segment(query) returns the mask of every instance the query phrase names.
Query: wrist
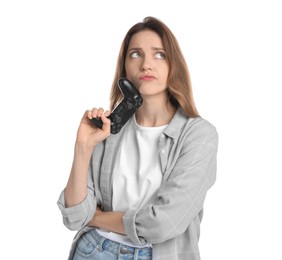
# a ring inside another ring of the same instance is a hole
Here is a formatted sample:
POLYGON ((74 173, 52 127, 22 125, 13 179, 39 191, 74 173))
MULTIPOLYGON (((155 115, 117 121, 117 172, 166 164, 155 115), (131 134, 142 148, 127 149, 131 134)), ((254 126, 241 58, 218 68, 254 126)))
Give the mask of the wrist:
POLYGON ((87 159, 85 158, 90 158, 92 156, 93 150, 95 146, 92 146, 88 144, 79 142, 76 141, 74 147, 74 156, 76 157, 83 158, 87 159))
POLYGON ((76 141, 75 144, 74 150, 75 154, 87 155, 92 154, 93 150, 95 147, 95 145, 92 145, 88 143, 85 143, 76 141))
POLYGON ((90 221, 88 225, 90 226, 94 226, 98 228, 101 228, 110 232, 113 232, 121 234, 125 234, 125 231, 123 223, 123 218, 124 212, 112 212, 114 211, 108 212, 104 212, 98 209, 95 214, 91 221, 90 221))

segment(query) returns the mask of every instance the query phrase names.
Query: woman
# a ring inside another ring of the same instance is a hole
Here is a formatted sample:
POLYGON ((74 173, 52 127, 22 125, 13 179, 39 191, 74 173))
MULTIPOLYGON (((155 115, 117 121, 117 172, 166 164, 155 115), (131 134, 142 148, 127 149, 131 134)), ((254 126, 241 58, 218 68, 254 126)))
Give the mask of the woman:
POLYGON ((64 223, 70 230, 79 230, 74 240, 69 259, 153 259, 168 260, 187 259, 191 260, 200 259, 198 244, 204 201, 207 190, 215 183, 218 136, 214 126, 199 116, 193 100, 191 84, 187 66, 176 39, 167 26, 159 20, 148 16, 142 22, 135 25, 127 32, 121 47, 111 93, 111 110, 121 101, 122 97, 116 83, 120 77, 125 77, 137 87, 143 98, 143 104, 129 120, 117 135, 110 135, 109 111, 94 108, 85 112, 78 129, 72 168, 66 188, 61 193, 58 204, 63 216, 64 223), (100 118, 104 124, 101 130, 91 123, 91 118, 100 118))

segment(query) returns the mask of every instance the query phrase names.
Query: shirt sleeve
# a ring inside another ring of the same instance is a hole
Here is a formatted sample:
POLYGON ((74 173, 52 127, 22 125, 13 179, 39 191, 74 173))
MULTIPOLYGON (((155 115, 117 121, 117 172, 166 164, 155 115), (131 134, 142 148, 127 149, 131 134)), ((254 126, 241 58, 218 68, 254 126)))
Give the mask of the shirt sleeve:
POLYGON ((179 140, 174 140, 181 143, 181 149, 173 151, 173 157, 176 162, 170 164, 166 170, 162 184, 153 202, 142 208, 130 208, 125 214, 123 219, 126 232, 130 239, 137 244, 142 244, 145 242, 153 244, 161 243, 182 234, 188 227, 191 222, 201 213, 206 194, 209 188, 214 184, 216 177, 216 162, 218 142, 218 135, 216 129, 210 124, 205 121, 188 130, 183 141, 179 140))
MULTIPOLYGON (((97 204, 96 199, 95 195, 94 197, 94 192, 93 183, 89 176, 88 181, 87 194, 84 200, 80 203, 76 205, 70 207, 66 207, 65 202, 65 196, 64 194, 65 190, 62 191, 59 197, 57 204, 61 212, 63 218, 63 222, 66 227, 71 230, 79 230, 86 226, 95 214, 97 204)), ((90 173, 91 169, 89 169, 90 173)))
POLYGON ((104 143, 100 143, 100 144, 96 146, 93 152, 90 163, 88 171, 88 175, 87 192, 85 199, 80 203, 71 207, 66 207, 65 202, 65 193, 64 195, 65 189, 60 194, 57 204, 61 212, 63 218, 63 222, 66 227, 71 230, 79 230, 85 227, 93 217, 96 211, 97 204, 101 204, 101 198, 99 191, 95 188, 94 171, 97 171, 96 177, 99 176, 98 171, 100 167, 104 151, 104 143))

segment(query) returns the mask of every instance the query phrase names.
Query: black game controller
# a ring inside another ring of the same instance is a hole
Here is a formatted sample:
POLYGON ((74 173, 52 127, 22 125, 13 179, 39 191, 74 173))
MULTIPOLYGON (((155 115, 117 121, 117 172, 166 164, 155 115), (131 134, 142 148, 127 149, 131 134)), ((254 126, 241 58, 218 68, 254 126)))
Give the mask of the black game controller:
MULTIPOLYGON (((125 124, 141 105, 142 105, 143 99, 139 92, 136 88, 129 80, 124 78, 120 78, 118 81, 118 85, 124 97, 122 101, 117 105, 108 118, 111 120, 111 133, 113 134, 117 134, 125 124)), ((102 128, 103 123, 101 119, 99 118, 92 118, 91 120, 97 127, 102 128)))

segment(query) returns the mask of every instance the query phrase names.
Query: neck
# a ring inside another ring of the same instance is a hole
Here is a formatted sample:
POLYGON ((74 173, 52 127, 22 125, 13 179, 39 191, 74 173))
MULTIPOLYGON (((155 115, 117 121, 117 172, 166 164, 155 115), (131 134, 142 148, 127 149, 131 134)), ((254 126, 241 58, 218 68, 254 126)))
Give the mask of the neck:
POLYGON ((136 115, 136 120, 139 125, 149 127, 155 127, 164 125, 168 124, 171 120, 176 110, 170 103, 167 99, 165 102, 161 102, 152 98, 143 98, 143 103, 141 107, 137 110, 136 115))

